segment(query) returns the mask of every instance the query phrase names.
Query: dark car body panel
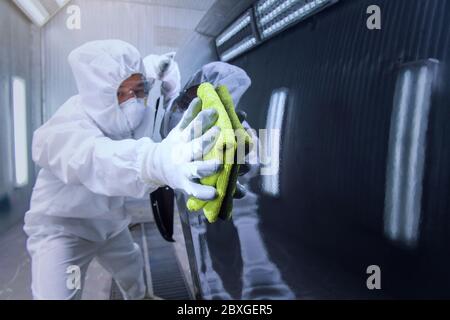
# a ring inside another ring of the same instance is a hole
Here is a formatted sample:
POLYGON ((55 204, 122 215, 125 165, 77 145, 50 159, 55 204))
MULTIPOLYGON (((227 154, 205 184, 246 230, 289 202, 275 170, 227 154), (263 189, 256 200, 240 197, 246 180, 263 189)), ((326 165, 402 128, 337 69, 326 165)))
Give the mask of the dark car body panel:
MULTIPOLYGON (((280 170, 280 194, 276 197, 263 193, 261 175, 254 176, 247 183, 250 192, 243 200, 235 200, 234 221, 210 224, 199 214, 186 212, 183 196, 178 196, 178 205, 183 221, 198 297, 224 299, 281 299, 418 298, 450 298, 450 155, 450 0, 356 0, 341 2, 298 24, 232 61, 247 72, 252 80, 252 85, 238 106, 247 112, 250 125, 256 129, 265 128, 270 97, 274 90, 285 87, 289 92, 281 133, 280 170), (385 233, 385 209, 387 165, 390 133, 395 91, 400 70, 409 64, 430 60, 437 61, 439 74, 434 84, 426 133, 419 232, 417 242, 412 247, 391 239, 385 233), (382 9, 382 30, 368 30, 366 8, 374 3, 382 9), (368 290, 367 285, 367 267, 380 266, 382 290, 368 290)), ((196 43, 210 53, 184 69, 189 70, 211 61, 214 54, 213 38, 198 32, 181 53, 180 62, 185 65, 194 52, 196 43)))

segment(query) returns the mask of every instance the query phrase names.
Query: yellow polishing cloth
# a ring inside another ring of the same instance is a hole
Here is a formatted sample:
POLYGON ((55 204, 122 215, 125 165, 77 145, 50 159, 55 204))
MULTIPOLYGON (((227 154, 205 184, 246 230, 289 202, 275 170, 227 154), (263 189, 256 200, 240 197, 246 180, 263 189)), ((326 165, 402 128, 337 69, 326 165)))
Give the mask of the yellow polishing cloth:
POLYGON ((191 197, 186 204, 189 211, 196 211, 203 209, 205 215, 209 222, 215 222, 219 216, 223 219, 228 219, 231 217, 233 196, 236 188, 239 166, 236 161, 238 156, 240 158, 239 163, 243 163, 243 158, 246 150, 250 150, 252 142, 251 138, 242 126, 236 114, 232 99, 226 87, 222 86, 218 87, 216 91, 210 83, 203 83, 198 89, 197 93, 202 103, 202 110, 213 108, 218 112, 218 119, 215 125, 221 127, 221 132, 215 146, 204 158, 205 160, 216 159, 223 159, 223 168, 219 173, 201 180, 201 184, 213 186, 216 188, 218 195, 216 199, 207 202, 191 197), (245 149, 237 153, 237 144, 245 143, 245 149))
POLYGON ((218 112, 218 119, 215 125, 221 127, 221 132, 214 148, 209 153, 205 155, 204 160, 218 159, 222 159, 223 167, 220 172, 212 176, 201 179, 202 184, 216 187, 218 195, 214 200, 206 202, 200 200, 192 197, 188 200, 187 205, 188 210, 193 211, 197 211, 203 208, 204 213, 209 222, 215 222, 218 218, 221 206, 227 190, 229 176, 233 165, 235 153, 237 145, 232 129, 232 125, 226 110, 214 88, 210 83, 202 83, 198 89, 197 94, 202 103, 202 110, 213 108, 218 112))

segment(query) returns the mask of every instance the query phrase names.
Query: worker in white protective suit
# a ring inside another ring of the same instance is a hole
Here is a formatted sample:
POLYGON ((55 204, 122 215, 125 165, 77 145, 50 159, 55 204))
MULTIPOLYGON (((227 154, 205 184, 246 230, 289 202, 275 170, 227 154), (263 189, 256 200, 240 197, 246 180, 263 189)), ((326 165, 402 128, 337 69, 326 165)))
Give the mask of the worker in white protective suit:
POLYGON ((139 247, 133 241, 127 227, 130 220, 124 209, 124 197, 143 198, 157 188, 166 185, 176 190, 181 190, 200 199, 209 200, 216 198, 216 190, 212 187, 200 185, 198 179, 216 173, 222 165, 216 161, 204 161, 200 158, 213 147, 220 131, 218 127, 212 127, 218 116, 213 109, 202 111, 197 99, 192 102, 183 118, 165 139, 157 143, 146 137, 134 139, 134 131, 139 125, 145 110, 145 101, 149 88, 140 54, 133 46, 119 40, 92 41, 74 50, 69 56, 69 62, 73 71, 78 89, 78 95, 72 97, 60 107, 53 117, 34 133, 32 149, 33 160, 41 168, 32 195, 30 210, 26 213, 24 229, 28 236, 27 247, 32 259, 32 292, 35 299, 75 299, 80 297, 87 267, 94 257, 112 274, 125 299, 139 299, 144 297, 143 261, 139 247))

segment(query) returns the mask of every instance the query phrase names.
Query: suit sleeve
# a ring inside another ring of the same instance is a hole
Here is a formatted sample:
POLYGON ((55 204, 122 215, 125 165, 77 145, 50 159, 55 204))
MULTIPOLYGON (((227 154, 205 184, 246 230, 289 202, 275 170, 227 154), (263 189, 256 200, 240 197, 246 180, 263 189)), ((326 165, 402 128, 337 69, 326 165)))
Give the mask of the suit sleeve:
POLYGON ((128 139, 116 141, 104 136, 100 130, 81 121, 68 123, 52 124, 48 123, 34 132, 32 151, 33 159, 38 166, 46 168, 66 184, 82 184, 94 193, 109 196, 126 196, 136 198, 142 198, 159 187, 157 184, 142 180, 142 167, 144 156, 155 148, 155 143, 148 138, 144 138, 137 140, 128 139))

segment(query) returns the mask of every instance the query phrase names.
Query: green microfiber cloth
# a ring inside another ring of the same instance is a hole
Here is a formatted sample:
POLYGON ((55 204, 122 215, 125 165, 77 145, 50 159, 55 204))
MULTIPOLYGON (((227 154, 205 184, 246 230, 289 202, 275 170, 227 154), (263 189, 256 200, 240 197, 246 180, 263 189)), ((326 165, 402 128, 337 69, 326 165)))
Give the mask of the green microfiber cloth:
POLYGON ((205 215, 209 222, 215 222, 218 218, 227 219, 231 218, 233 196, 235 191, 238 176, 239 166, 236 162, 237 158, 237 143, 245 143, 246 150, 250 150, 252 142, 250 137, 242 126, 236 114, 232 99, 226 87, 221 85, 216 91, 210 83, 203 83, 198 89, 197 93, 202 103, 202 110, 213 108, 217 110, 218 114, 218 119, 215 125, 221 127, 221 133, 215 146, 205 157, 205 160, 215 159, 223 157, 223 169, 218 173, 212 176, 200 180, 202 184, 216 187, 218 195, 216 199, 208 202, 202 201, 193 197, 188 200, 187 205, 188 210, 193 211, 197 211, 203 209, 205 215))
POLYGON ((223 158, 223 167, 220 172, 209 177, 201 179, 201 184, 215 186, 218 194, 215 200, 205 202, 192 197, 188 200, 187 205, 188 210, 193 211, 197 211, 203 208, 204 213, 209 222, 215 222, 218 217, 222 203, 226 193, 228 181, 233 164, 234 157, 237 145, 236 140, 232 131, 232 125, 227 112, 213 86, 209 83, 203 83, 198 87, 197 94, 202 103, 202 110, 213 108, 218 112, 218 119, 215 125, 221 127, 221 132, 214 148, 209 153, 205 155, 204 160, 219 159, 223 158))
POLYGON ((240 164, 244 163, 245 154, 252 148, 252 140, 250 136, 243 127, 236 113, 232 98, 226 86, 219 86, 216 90, 228 114, 236 137, 237 145, 244 143, 245 149, 240 150, 239 147, 235 159, 235 163, 232 168, 229 179, 227 191, 219 213, 219 217, 224 220, 230 219, 231 217, 233 206, 233 196, 235 192, 237 183, 240 164))

